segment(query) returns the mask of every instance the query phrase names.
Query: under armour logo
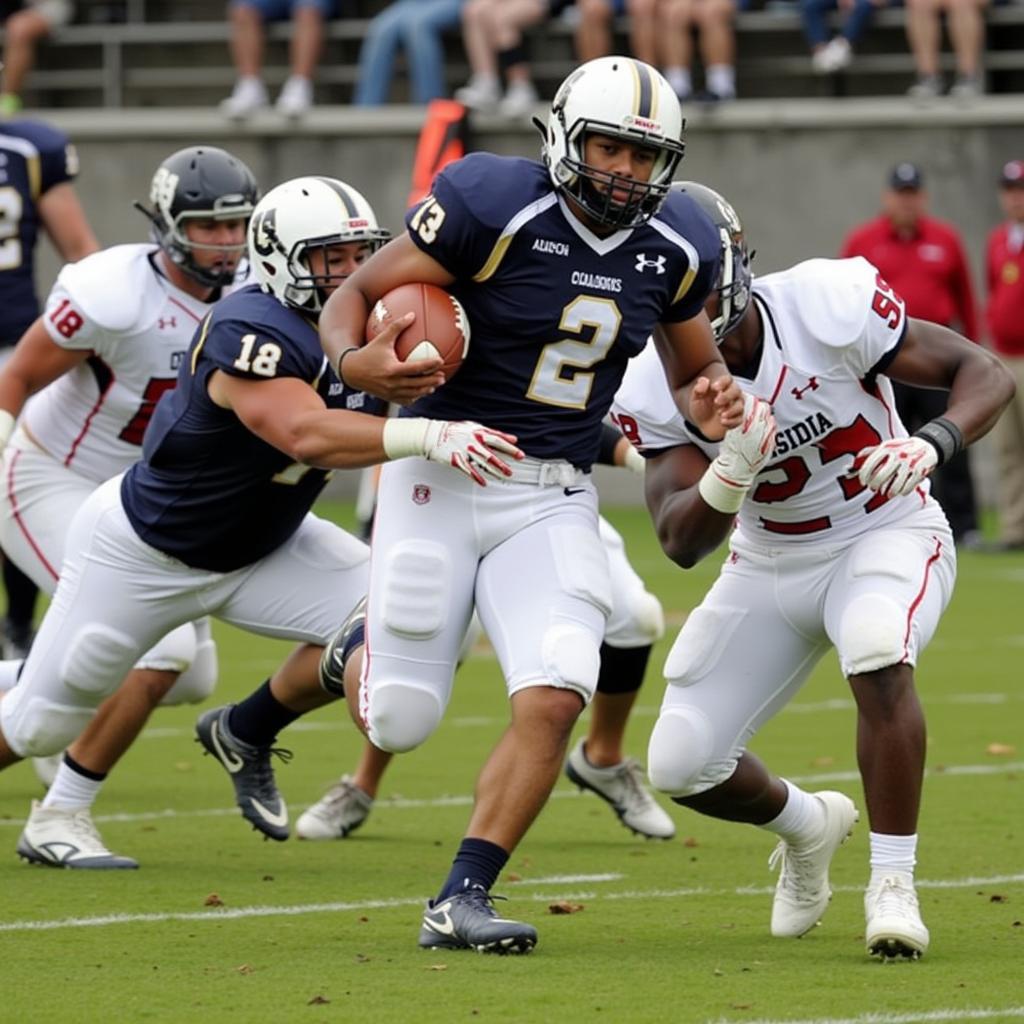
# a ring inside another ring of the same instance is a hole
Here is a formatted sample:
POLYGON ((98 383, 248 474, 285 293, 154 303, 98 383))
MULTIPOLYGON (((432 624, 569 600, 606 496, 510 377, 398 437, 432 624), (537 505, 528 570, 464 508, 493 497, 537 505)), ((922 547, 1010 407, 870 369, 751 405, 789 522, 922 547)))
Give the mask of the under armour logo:
POLYGON ((158 327, 162 330, 168 328, 176 328, 177 324, 175 316, 171 316, 165 319, 161 316, 158 320, 158 327))
POLYGON ((642 273, 646 268, 651 267, 655 269, 656 273, 660 275, 665 273, 665 265, 668 258, 664 255, 659 255, 653 259, 647 259, 645 253, 639 253, 636 257, 635 271, 642 273))
POLYGON ((820 387, 816 377, 813 376, 809 378, 808 383, 804 388, 799 388, 795 387, 791 389, 791 393, 797 400, 801 400, 805 392, 810 391, 815 391, 820 387))

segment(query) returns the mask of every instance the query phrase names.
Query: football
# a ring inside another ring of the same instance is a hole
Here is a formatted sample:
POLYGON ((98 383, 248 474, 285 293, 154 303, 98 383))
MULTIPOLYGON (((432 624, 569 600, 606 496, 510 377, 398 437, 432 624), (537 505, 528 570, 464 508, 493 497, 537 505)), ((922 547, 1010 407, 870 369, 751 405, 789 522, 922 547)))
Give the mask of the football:
POLYGON ((415 313, 415 321, 398 335, 395 347, 396 354, 402 361, 439 357, 443 360, 442 370, 449 379, 460 367, 468 351, 470 332, 468 321, 462 305, 450 294, 441 287, 424 283, 411 283, 397 287, 380 298, 371 311, 367 323, 366 332, 367 340, 372 340, 389 322, 410 312, 415 313))

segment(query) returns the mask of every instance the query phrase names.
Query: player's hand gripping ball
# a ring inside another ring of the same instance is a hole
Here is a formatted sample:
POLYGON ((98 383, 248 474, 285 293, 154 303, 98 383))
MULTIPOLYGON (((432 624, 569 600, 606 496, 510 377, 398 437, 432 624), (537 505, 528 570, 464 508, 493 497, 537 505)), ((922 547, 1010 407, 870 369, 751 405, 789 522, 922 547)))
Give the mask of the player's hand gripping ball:
POLYGON ((415 314, 414 322, 399 334, 395 344, 395 351, 398 358, 405 361, 439 357, 443 360, 442 370, 448 380, 459 369, 468 351, 470 336, 469 323, 462 305, 447 291, 437 286, 424 283, 409 283, 398 287, 385 294, 374 306, 367 321, 366 331, 367 341, 371 340, 391 321, 411 312, 415 314))

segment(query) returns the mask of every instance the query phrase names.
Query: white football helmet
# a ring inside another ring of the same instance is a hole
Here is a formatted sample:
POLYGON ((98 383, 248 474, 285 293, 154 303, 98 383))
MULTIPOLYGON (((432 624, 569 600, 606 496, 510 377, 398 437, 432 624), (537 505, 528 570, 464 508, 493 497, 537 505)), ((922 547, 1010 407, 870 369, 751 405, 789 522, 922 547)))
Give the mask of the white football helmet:
POLYGON ((684 124, 678 99, 664 77, 653 67, 631 57, 609 56, 587 62, 570 74, 561 84, 551 105, 542 156, 556 189, 572 197, 591 217, 612 228, 635 227, 647 221, 661 206, 685 149, 682 137, 684 124), (584 138, 591 133, 608 135, 658 151, 649 181, 641 182, 597 170, 583 162, 584 138), (623 203, 612 200, 612 189, 628 191, 628 197, 623 203))
POLYGON ((356 242, 366 243, 373 251, 390 238, 390 232, 379 227, 372 207, 356 189, 337 179, 309 176, 290 180, 270 190, 254 208, 249 228, 249 256, 253 275, 264 291, 274 295, 284 304, 306 312, 319 313, 326 299, 323 287, 340 284, 343 276, 312 273, 306 257, 311 250, 356 242))

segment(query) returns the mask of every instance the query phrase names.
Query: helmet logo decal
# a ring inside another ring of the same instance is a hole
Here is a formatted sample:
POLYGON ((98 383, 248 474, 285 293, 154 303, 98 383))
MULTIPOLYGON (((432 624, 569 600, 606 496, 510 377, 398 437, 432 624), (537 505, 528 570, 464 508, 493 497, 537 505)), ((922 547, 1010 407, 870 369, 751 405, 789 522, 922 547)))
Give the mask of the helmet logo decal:
POLYGON ((166 211, 171 207, 180 178, 177 174, 162 166, 156 172, 152 181, 150 198, 152 203, 160 210, 166 211))
POLYGON ((275 208, 269 208, 259 214, 254 220, 251 228, 253 249, 261 256, 268 256, 273 252, 277 239, 275 227, 275 218, 276 212, 275 208))
POLYGON ((637 254, 636 259, 635 270, 642 274, 646 268, 653 268, 657 275, 662 275, 666 272, 665 267, 667 257, 662 254, 653 259, 648 259, 645 253, 642 252, 637 254))

